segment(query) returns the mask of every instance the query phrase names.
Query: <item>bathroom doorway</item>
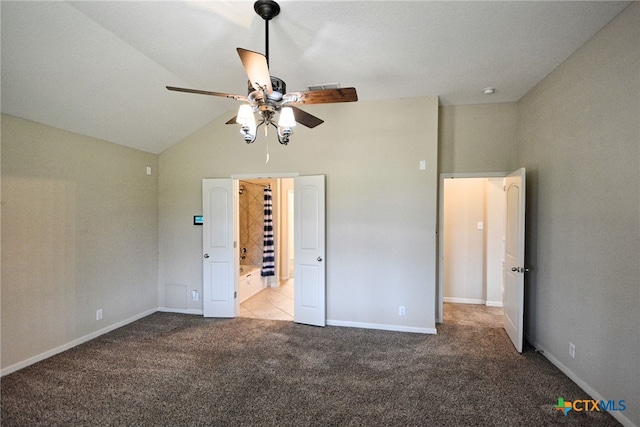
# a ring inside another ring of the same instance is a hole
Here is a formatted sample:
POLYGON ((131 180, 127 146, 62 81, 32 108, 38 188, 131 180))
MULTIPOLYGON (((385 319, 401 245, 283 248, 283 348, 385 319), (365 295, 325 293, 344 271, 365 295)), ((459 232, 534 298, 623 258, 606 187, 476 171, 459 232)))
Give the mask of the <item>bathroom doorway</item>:
POLYGON ((294 321, 294 249, 293 245, 294 192, 292 178, 269 178, 267 179, 238 179, 238 207, 237 211, 239 264, 238 279, 238 294, 240 306, 239 316, 251 318, 294 321), (270 205, 273 240, 274 272, 272 276, 263 276, 263 266, 265 226, 265 190, 270 195, 270 205))

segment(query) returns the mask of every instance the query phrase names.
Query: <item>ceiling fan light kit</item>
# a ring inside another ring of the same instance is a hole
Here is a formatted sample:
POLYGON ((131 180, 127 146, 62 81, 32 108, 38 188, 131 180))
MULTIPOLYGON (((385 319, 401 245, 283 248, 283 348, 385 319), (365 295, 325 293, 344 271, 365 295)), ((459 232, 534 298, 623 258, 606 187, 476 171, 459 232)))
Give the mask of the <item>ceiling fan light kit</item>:
POLYGON ((315 87, 307 91, 295 92, 286 92, 286 82, 269 74, 269 21, 280 13, 280 6, 274 0, 257 0, 254 5, 254 10, 265 22, 265 54, 241 48, 236 48, 248 78, 248 96, 167 86, 167 90, 230 98, 243 102, 236 116, 225 124, 240 124, 240 131, 246 143, 252 143, 256 140, 258 127, 265 125, 265 136, 270 125, 276 128, 278 140, 282 145, 287 145, 293 132, 292 128, 298 123, 313 129, 324 121, 300 109, 295 105, 347 102, 354 102, 358 100, 356 89, 352 87, 348 88, 330 87, 315 87))

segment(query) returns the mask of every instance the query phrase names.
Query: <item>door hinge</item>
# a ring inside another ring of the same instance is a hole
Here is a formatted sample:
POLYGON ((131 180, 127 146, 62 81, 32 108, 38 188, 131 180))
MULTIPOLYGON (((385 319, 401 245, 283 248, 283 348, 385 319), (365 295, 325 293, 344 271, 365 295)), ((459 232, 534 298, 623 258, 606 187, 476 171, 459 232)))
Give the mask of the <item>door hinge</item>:
POLYGON ((238 298, 237 297, 237 291, 234 291, 234 299, 238 298))

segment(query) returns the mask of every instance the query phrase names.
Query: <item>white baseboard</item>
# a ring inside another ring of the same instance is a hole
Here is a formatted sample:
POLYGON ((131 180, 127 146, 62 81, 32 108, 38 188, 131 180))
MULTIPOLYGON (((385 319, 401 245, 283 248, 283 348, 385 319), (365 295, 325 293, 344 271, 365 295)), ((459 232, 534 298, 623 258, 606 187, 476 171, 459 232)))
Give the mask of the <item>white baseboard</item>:
POLYGON ((349 327, 380 330, 390 331, 405 332, 427 334, 437 334, 437 330, 434 328, 425 328, 405 326, 396 325, 380 324, 335 320, 327 320, 327 325, 332 326, 349 327))
POLYGON ((501 301, 491 301, 487 300, 485 304, 486 306, 491 307, 503 307, 503 302, 501 301))
MULTIPOLYGON (((532 345, 546 358, 562 372, 568 377, 590 396, 593 399, 598 401, 603 400, 608 400, 603 397, 593 388, 581 379, 566 366, 559 361, 555 356, 533 340, 527 335, 525 335, 525 339, 532 345)), ((623 412, 615 411, 609 411, 608 413, 618 421, 625 427, 638 427, 629 419, 625 416, 623 412)))
POLYGON ((485 305, 486 301, 483 299, 473 299, 463 298, 447 297, 443 297, 443 302, 453 303, 470 304, 485 305))
POLYGON ((154 308, 139 314, 96 331, 65 344, 32 357, 20 362, 16 363, 1 370, 0 376, 4 376, 48 358, 77 346, 126 325, 152 314, 158 310, 154 308))
POLYGON ((199 309, 184 309, 174 308, 162 307, 158 307, 157 311, 162 312, 172 313, 185 314, 199 315, 203 315, 203 310, 199 309))

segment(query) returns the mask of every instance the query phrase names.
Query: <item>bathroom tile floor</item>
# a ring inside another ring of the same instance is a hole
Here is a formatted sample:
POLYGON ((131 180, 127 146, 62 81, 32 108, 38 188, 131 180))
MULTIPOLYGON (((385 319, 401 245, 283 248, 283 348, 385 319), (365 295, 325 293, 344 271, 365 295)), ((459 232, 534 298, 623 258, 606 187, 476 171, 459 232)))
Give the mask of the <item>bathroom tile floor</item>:
POLYGON ((240 317, 276 320, 286 320, 293 321, 294 307, 294 283, 292 278, 288 280, 280 282, 280 286, 276 288, 266 288, 247 300, 240 304, 240 317))

